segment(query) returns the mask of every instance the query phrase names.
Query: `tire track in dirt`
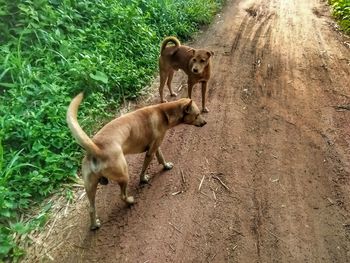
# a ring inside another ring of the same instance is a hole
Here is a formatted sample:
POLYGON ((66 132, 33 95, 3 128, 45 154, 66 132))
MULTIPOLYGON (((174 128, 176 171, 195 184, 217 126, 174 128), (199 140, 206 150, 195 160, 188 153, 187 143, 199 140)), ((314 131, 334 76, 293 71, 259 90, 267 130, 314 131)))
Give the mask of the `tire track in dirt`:
MULTIPOLYGON (((257 72, 259 69, 261 61, 264 59, 264 54, 269 51, 269 46, 271 39, 271 25, 274 12, 270 13, 265 3, 263 2, 258 5, 254 4, 250 7, 246 9, 247 15, 245 16, 249 16, 249 26, 246 27, 250 29, 250 31, 245 31, 245 35, 249 37, 249 41, 240 54, 239 60, 246 59, 244 60, 251 64, 250 73, 247 79, 255 80, 259 75, 257 72), (246 58, 247 54, 253 60, 249 62, 246 58)), ((250 172, 253 175, 251 185, 253 192, 252 198, 253 206, 253 215, 251 225, 251 230, 254 236, 256 249, 256 257, 259 262, 261 259, 262 222, 267 205, 267 197, 258 194, 258 193, 262 178, 261 174, 259 172, 259 168, 264 165, 259 157, 256 160, 250 160, 251 165, 250 172)), ((250 89, 255 84, 253 83, 247 85, 243 91, 244 93, 243 97, 248 103, 253 101, 249 101, 253 96, 266 95, 267 93, 271 97, 271 90, 264 90, 264 86, 258 83, 258 89, 250 89), (254 94, 250 94, 251 90, 254 94)), ((258 148, 263 148, 259 144, 260 139, 258 137, 256 143, 258 148)), ((255 149, 251 153, 254 157, 256 154, 255 149)), ((274 243, 269 246, 275 247, 277 243, 274 243)), ((233 61, 235 61, 236 57, 232 57, 233 61)))
MULTIPOLYGON (((264 194, 266 194, 266 191, 260 192, 261 191, 257 192, 258 199, 254 196, 253 200, 256 200, 256 206, 257 214, 254 218, 253 229, 256 234, 257 238, 257 248, 258 256, 260 251, 259 246, 261 242, 260 241, 264 237, 261 237, 261 232, 265 232, 263 231, 259 231, 259 226, 263 225, 261 222, 261 218, 268 218, 268 215, 264 215, 262 211, 264 211, 264 210, 265 199, 264 194)), ((291 182, 290 182, 293 187, 293 189, 297 189, 299 188, 300 193, 302 193, 304 189, 301 188, 302 184, 299 183, 297 178, 293 176, 291 182)), ((267 163, 262 161, 260 157, 257 162, 257 166, 256 171, 266 170, 267 163)), ((258 127, 259 129, 263 127, 267 127, 270 125, 264 125, 265 121, 263 121, 261 121, 262 116, 259 116, 261 117, 253 122, 259 122, 259 126, 258 127)), ((263 178, 264 177, 258 176, 252 181, 254 181, 261 182, 263 178)), ((321 251, 325 248, 321 241, 318 245, 319 246, 321 251)), ((276 237, 280 236, 279 235, 279 231, 275 230, 275 234, 270 234, 276 237)), ((317 64, 317 59, 315 62, 315 58, 312 58, 308 61, 312 61, 313 64, 317 64)), ((307 204, 303 205, 302 204, 306 202, 300 200, 301 204, 302 205, 299 206, 303 207, 307 206, 307 204)), ((264 80, 268 80, 269 82, 269 77, 267 73, 267 76, 263 76, 264 80)), ((302 140, 299 137, 305 136, 301 133, 297 138, 298 141, 302 140)), ((273 247, 273 244, 268 244, 264 246, 267 247, 273 247)), ((264 138, 265 137, 264 135, 262 139, 257 138, 258 142, 264 138)), ((321 232, 319 228, 314 232, 321 232)), ((267 83, 266 86, 268 86, 272 83, 267 83)), ((254 108, 252 114, 255 112, 256 115, 255 109, 254 108)), ((267 207, 272 206, 268 204, 265 207, 267 207)), ((324 182, 324 185, 327 185, 327 182, 324 182)), ((288 49, 293 51, 293 47, 290 48, 292 49, 288 49)), ((269 101, 265 101, 265 103, 269 103, 269 101)), ((334 260, 334 258, 330 258, 330 260, 334 260)), ((255 125, 252 122, 251 126, 255 125)), ((255 97, 251 96, 255 99, 257 98, 255 97)), ((320 145, 320 142, 316 143, 320 145)), ((261 147, 266 149, 265 145, 264 147, 261 147)), ((277 241, 280 238, 276 238, 277 241)), ((297 260, 297 257, 293 259, 297 260)), ((255 171, 253 171, 254 175, 255 171)), ((267 123, 269 120, 266 121, 267 123)), ((298 161, 301 163, 303 162, 298 161)), ((258 182, 257 185, 259 186, 258 182)), ((295 127, 292 128, 295 129, 295 127)), ((259 145, 259 143, 256 144, 259 145)), ((307 217, 307 215, 304 216, 307 217)), ((264 260, 261 261, 264 262, 264 260)), ((264 51, 265 53, 265 48, 264 51)), ((276 256, 275 254, 274 257, 276 256)))

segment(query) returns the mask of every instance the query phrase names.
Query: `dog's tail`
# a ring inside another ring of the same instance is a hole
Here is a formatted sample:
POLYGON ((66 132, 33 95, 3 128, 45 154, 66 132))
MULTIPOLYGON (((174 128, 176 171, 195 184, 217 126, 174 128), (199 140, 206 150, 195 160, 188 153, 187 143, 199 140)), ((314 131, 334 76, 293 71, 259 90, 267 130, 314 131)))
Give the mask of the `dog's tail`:
POLYGON ((89 137, 82 129, 79 124, 77 118, 77 114, 79 106, 83 98, 83 92, 82 92, 76 96, 71 102, 69 106, 67 111, 66 120, 71 131, 73 136, 84 149, 88 152, 97 157, 101 156, 102 155, 102 151, 101 150, 89 137))
POLYGON ((171 37, 166 37, 163 41, 161 47, 161 54, 163 54, 163 52, 169 42, 173 43, 174 44, 176 45, 174 46, 178 48, 181 44, 179 40, 175 37, 173 36, 169 36, 171 37))

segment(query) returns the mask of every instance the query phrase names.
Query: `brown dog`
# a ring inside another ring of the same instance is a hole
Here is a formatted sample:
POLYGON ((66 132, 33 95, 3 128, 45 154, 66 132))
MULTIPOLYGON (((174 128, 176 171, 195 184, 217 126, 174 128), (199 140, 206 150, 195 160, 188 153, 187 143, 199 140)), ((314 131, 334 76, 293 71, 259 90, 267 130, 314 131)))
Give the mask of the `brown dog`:
POLYGON ((193 86, 200 81, 202 85, 202 112, 208 112, 208 108, 206 106, 206 95, 207 83, 210 77, 211 59, 210 59, 214 52, 203 49, 194 49, 187 46, 181 45, 179 40, 174 37, 166 37, 162 43, 159 60, 160 78, 160 83, 159 90, 161 102, 167 102, 164 98, 163 91, 166 81, 170 92, 171 96, 176 96, 178 95, 172 91, 171 84, 175 69, 176 70, 181 69, 188 75, 188 97, 191 98, 192 90, 193 86), (166 46, 170 42, 176 44, 173 46, 166 46))
POLYGON ((149 179, 145 172, 155 154, 158 161, 167 170, 172 169, 173 164, 165 161, 161 151, 159 147, 168 129, 183 123, 202 127, 207 123, 200 114, 200 111, 194 102, 189 99, 181 99, 177 101, 145 107, 117 118, 106 124, 91 140, 88 136, 81 128, 77 120, 77 114, 78 108, 83 98, 83 93, 79 93, 71 102, 68 108, 67 115, 67 123, 73 135, 81 146, 88 152, 82 162, 82 174, 85 188, 90 204, 90 209, 91 229, 94 230, 100 227, 100 223, 96 215, 95 204, 95 196, 98 183, 106 184, 108 179, 117 181, 121 188, 121 199, 129 204, 134 204, 134 198, 127 195, 127 187, 129 179, 128 168, 125 158, 126 154, 147 152, 140 175, 140 182, 148 182, 149 179))

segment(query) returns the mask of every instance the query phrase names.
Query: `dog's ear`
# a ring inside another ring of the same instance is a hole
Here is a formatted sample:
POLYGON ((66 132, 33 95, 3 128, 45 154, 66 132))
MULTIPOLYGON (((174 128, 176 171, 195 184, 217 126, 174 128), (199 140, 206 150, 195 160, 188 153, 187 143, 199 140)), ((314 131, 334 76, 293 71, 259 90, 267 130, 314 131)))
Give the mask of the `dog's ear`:
POLYGON ((187 114, 191 112, 192 102, 192 100, 190 100, 190 102, 185 105, 184 109, 184 113, 188 113, 187 114))
POLYGON ((168 123, 169 124, 170 124, 174 123, 177 119, 178 118, 177 116, 177 112, 174 108, 173 110, 168 110, 164 112, 166 119, 168 123))
POLYGON ((209 57, 210 57, 214 55, 214 52, 212 51, 207 51, 208 58, 209 57))
POLYGON ((193 56, 195 53, 195 49, 191 48, 190 47, 187 51, 187 52, 191 52, 193 56))

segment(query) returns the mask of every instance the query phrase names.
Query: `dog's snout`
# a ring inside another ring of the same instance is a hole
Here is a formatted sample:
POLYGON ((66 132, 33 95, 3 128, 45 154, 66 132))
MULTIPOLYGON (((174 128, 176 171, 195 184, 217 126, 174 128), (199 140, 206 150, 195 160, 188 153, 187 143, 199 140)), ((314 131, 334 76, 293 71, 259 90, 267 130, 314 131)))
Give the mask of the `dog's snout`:
POLYGON ((193 71, 194 73, 198 73, 198 69, 194 68, 193 71))
POLYGON ((200 127, 202 127, 208 123, 204 120, 201 124, 200 127))

